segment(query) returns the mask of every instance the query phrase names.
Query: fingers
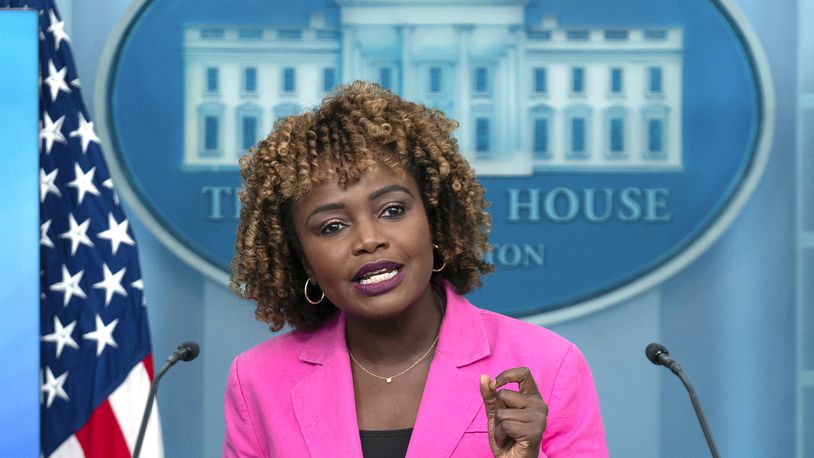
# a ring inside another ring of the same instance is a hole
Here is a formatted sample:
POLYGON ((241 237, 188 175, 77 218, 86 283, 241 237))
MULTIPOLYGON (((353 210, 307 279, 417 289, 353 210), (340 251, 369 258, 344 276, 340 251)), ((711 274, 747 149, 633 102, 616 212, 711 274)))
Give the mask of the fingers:
POLYGON ((547 424, 548 407, 544 401, 529 368, 519 367, 507 370, 498 375, 493 382, 488 376, 481 376, 480 387, 489 419, 490 440, 493 450, 518 452, 523 455, 522 450, 538 450, 547 424), (519 391, 508 389, 498 389, 510 383, 517 383, 519 391))
POLYGON ((497 390, 493 388, 494 382, 486 375, 480 375, 480 392, 483 399, 486 412, 489 420, 493 419, 497 408, 498 396, 497 390))
POLYGON ((539 395, 540 394, 526 394, 508 389, 502 389, 497 391, 497 401, 496 405, 514 409, 523 409, 532 408, 540 410, 544 408, 547 414, 547 406, 539 395))
POLYGON ((528 446, 528 444, 537 444, 539 441, 539 427, 536 423, 507 420, 497 424, 495 428, 495 438, 501 437, 502 438, 497 442, 505 447, 514 444, 522 446, 528 446))
POLYGON ((518 383, 519 393, 530 394, 540 396, 540 394, 535 381, 528 367, 515 367, 507 370, 498 375, 495 379, 495 388, 499 388, 509 383, 518 383))
POLYGON ((480 392, 483 399, 485 402, 491 398, 496 396, 496 390, 491 387, 492 381, 487 375, 483 374, 480 377, 480 392))

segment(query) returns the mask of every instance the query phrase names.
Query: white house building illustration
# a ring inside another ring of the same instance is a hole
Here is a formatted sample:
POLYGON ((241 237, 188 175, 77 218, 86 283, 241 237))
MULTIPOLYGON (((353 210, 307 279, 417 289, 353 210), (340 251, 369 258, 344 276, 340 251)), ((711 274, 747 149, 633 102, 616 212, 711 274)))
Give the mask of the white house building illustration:
POLYGON ((546 17, 532 27, 526 26, 525 0, 338 0, 340 27, 329 26, 323 14, 313 14, 303 26, 268 26, 190 25, 184 29, 185 95, 184 168, 208 170, 235 167, 237 158, 269 132, 275 120, 317 105, 334 85, 359 79, 372 80, 404 97, 441 110, 461 123, 456 135, 462 152, 481 175, 530 175, 536 171, 639 172, 677 171, 682 169, 681 120, 683 31, 679 28, 643 26, 639 28, 561 27, 555 17, 546 17))

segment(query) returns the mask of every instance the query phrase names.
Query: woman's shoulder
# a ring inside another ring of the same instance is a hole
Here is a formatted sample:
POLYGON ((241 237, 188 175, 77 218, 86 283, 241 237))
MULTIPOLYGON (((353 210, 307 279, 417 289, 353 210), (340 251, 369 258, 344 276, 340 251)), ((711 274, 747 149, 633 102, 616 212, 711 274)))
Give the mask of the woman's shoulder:
POLYGON ((304 347, 312 337, 313 331, 292 330, 274 336, 240 353, 234 360, 242 365, 269 364, 278 364, 292 359, 296 360, 304 347))
POLYGON ((287 380, 293 383, 301 376, 306 367, 300 360, 301 353, 313 336, 313 331, 298 331, 294 330, 272 337, 240 353, 234 360, 230 369, 230 373, 243 384, 253 384, 257 382, 264 384, 273 379, 278 385, 285 384, 287 380))
POLYGON ((495 312, 478 308, 478 312, 481 316, 481 320, 491 335, 502 340, 520 343, 524 345, 534 344, 543 345, 549 349, 558 349, 562 351, 567 351, 575 345, 566 339, 553 331, 536 324, 514 318, 495 312))

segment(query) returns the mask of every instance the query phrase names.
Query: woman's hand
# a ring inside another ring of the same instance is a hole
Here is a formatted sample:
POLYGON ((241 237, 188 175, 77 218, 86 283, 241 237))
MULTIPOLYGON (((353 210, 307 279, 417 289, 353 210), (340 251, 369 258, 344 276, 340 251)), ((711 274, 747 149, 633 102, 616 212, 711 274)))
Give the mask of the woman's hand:
POLYGON ((540 451, 543 432, 545 431, 548 411, 548 406, 542 399, 530 370, 525 367, 507 369, 492 380, 486 375, 480 376, 480 390, 484 403, 487 416, 490 446, 495 457, 537 457, 540 451), (519 392, 507 389, 497 390, 512 381, 518 384, 519 392))

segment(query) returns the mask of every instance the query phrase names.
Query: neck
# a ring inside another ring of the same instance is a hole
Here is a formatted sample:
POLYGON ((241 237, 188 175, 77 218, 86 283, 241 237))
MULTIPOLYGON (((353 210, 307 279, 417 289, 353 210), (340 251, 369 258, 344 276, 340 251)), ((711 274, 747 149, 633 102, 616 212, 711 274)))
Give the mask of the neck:
POLYGON ((440 301, 429 285, 415 302, 398 315, 387 319, 371 320, 348 315, 346 319, 346 338, 349 351, 358 359, 382 365, 400 364, 411 358, 424 353, 433 342, 438 334, 443 316, 440 301))

